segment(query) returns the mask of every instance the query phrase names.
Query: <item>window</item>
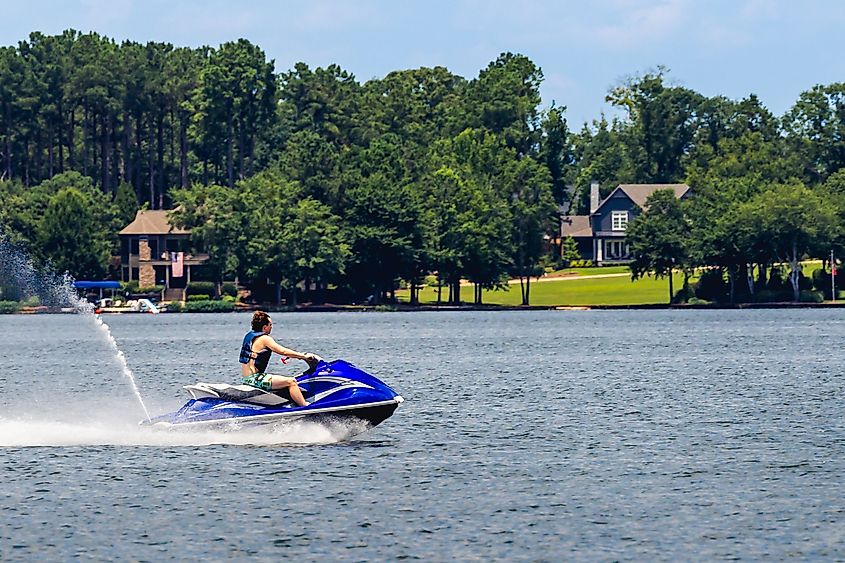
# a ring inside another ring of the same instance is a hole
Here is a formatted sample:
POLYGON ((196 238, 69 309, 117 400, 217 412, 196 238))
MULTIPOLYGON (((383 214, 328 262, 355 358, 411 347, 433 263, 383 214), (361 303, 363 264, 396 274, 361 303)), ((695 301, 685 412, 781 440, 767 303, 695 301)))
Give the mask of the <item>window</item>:
POLYGON ((625 231, 628 223, 628 211, 612 211, 611 217, 612 219, 612 231, 625 231))
POLYGON ((616 260, 628 258, 628 246, 626 242, 621 240, 610 240, 606 242, 606 258, 609 260, 616 260))

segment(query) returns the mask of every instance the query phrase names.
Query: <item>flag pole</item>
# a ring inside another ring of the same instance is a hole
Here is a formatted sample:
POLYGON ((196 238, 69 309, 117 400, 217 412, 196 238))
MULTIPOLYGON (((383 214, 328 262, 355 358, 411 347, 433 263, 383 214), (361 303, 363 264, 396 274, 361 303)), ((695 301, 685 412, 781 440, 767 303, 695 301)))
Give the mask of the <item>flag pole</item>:
POLYGON ((836 266, 834 260, 834 250, 832 249, 830 253, 831 273, 831 294, 832 300, 835 304, 836 300, 835 280, 836 272, 836 266))

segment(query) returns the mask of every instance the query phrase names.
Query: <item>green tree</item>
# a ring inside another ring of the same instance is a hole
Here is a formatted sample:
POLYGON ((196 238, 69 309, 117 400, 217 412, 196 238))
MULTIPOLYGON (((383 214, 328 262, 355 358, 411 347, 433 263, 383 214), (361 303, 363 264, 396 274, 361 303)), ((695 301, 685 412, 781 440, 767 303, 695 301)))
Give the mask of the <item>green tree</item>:
POLYGON ((63 188, 51 198, 39 225, 38 234, 38 241, 41 248, 51 262, 54 269, 60 272, 68 272, 75 278, 100 279, 105 273, 110 248, 108 232, 99 224, 95 215, 98 211, 92 208, 84 194, 73 188, 63 188))
POLYGON ((630 126, 626 130, 626 146, 636 169, 636 181, 646 183, 671 183, 679 181, 684 175, 682 160, 692 145, 698 125, 697 115, 703 99, 700 94, 682 87, 667 87, 664 83, 665 68, 660 67, 656 71, 630 80, 612 90, 607 97, 607 101, 627 111, 630 126))
MULTIPOLYGON (((241 271, 246 253, 247 236, 245 229, 252 227, 260 230, 260 225, 247 213, 238 191, 232 188, 216 185, 205 186, 197 184, 187 188, 174 190, 172 194, 174 202, 177 206, 170 214, 170 219, 174 226, 191 229, 191 239, 195 249, 207 252, 209 256, 207 263, 219 285, 226 277, 234 275, 241 271)), ((256 232, 254 236, 260 236, 261 232, 256 232)))
POLYGON ((803 185, 800 181, 795 180, 788 183, 774 185, 754 197, 747 205, 756 210, 756 220, 752 225, 768 243, 778 260, 789 264, 790 271, 789 278, 793 291, 793 297, 796 302, 799 298, 799 282, 801 271, 801 260, 811 251, 818 248, 830 248, 838 225, 835 208, 827 201, 803 185))
POLYGON ((673 269, 685 266, 687 255, 687 247, 685 240, 688 227, 681 204, 672 190, 657 190, 645 201, 646 209, 631 222, 626 231, 626 239, 630 247, 633 258, 631 263, 632 281, 651 273, 658 277, 669 277, 669 303, 674 299, 673 278, 673 269))

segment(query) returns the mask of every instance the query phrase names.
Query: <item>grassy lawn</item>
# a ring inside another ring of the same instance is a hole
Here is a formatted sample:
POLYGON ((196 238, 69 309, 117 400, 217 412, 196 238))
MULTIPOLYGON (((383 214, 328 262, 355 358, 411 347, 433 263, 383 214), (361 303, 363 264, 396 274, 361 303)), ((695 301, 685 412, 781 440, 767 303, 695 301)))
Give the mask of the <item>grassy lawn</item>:
MULTIPOLYGON (((623 305, 662 304, 668 302, 668 278, 658 279, 648 277, 632 282, 630 278, 630 269, 626 266, 609 266, 611 267, 574 268, 557 271, 544 278, 551 281, 540 281, 532 280, 530 291, 530 304, 544 306, 623 305), (604 275, 623 273, 629 275, 614 277, 594 277, 604 275), (557 276, 563 276, 559 279, 553 279, 557 276)), ((510 284, 509 290, 485 291, 483 297, 483 304, 508 305, 518 305, 522 303, 519 284, 510 284)), ((437 300, 436 288, 427 287, 420 292, 420 304, 434 304, 437 300)), ((814 270, 820 268, 821 261, 808 261, 803 263, 803 274, 809 278, 814 270)), ((472 286, 464 286, 461 290, 462 302, 471 304, 474 292, 472 286)), ((677 272, 674 276, 674 289, 677 293, 683 282, 683 273, 677 272)), ((401 302, 409 301, 409 292, 405 290, 397 290, 396 295, 401 302)), ((448 298, 448 289, 444 287, 442 296, 444 301, 448 298)))
MULTIPOLYGON (((532 280, 530 291, 530 304, 535 305, 632 305, 662 303, 668 302, 668 279, 656 280, 650 277, 632 282, 629 277, 593 278, 584 275, 584 278, 538 282, 532 280)), ((509 291, 485 291, 483 295, 483 304, 515 305, 521 304, 520 286, 516 284, 510 286, 509 291)), ((426 287, 420 294, 420 300, 422 304, 436 303, 436 288, 426 287)), ((463 286, 461 290, 462 300, 472 302, 473 286, 463 286)), ((401 301, 408 302, 409 294, 408 290, 398 290, 397 296, 401 301)), ((677 272, 674 277, 676 292, 681 286, 684 276, 677 272)), ((595 273, 610 273, 611 268, 592 268, 595 273)), ((444 288, 443 299, 448 297, 448 289, 444 288)))

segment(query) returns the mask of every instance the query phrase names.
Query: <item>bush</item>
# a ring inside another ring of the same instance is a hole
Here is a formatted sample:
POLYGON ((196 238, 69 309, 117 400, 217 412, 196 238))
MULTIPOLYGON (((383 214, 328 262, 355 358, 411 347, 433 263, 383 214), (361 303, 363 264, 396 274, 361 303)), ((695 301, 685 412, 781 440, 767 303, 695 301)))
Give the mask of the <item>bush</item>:
POLYGON ((694 285, 694 293, 696 298, 708 301, 721 301, 727 298, 729 291, 728 285, 724 278, 723 273, 721 269, 708 269, 703 272, 698 281, 694 285))
POLYGON ((208 294, 192 294, 187 297, 187 301, 189 302, 202 301, 207 301, 211 299, 211 296, 208 294))
POLYGON ((204 300, 200 301, 190 301, 184 304, 183 312, 201 312, 208 313, 231 312, 234 310, 234 303, 220 300, 204 300))
POLYGON ((690 305, 704 305, 709 304, 712 302, 693 297, 692 297, 686 302, 690 305))
POLYGON ((10 314, 17 313, 20 309, 20 303, 16 301, 0 301, 0 314, 10 314))
POLYGON ((159 293, 164 290, 164 285, 155 285, 153 286, 138 287, 136 293, 143 294, 159 293))
POLYGON ((427 275, 424 279, 424 285, 431 287, 437 287, 438 283, 437 280, 437 276, 433 275, 427 275))
POLYGON ((120 282, 121 288, 123 292, 137 293, 139 285, 137 280, 133 280, 126 282, 120 282))
POLYGON ((36 307, 41 306, 41 299, 37 296, 30 296, 23 300, 21 303, 22 306, 31 307, 36 307))
POLYGON ((816 291, 806 290, 802 290, 799 294, 799 302, 806 303, 820 303, 824 301, 824 296, 822 292, 816 291))
POLYGON ((235 303, 237 299, 233 296, 229 295, 223 295, 222 300, 222 301, 230 303, 235 303))
POLYGON ((831 273, 820 268, 814 271, 812 275, 812 283, 813 289, 823 292, 825 299, 831 299, 831 273))
POLYGON ((765 289, 755 293, 755 301, 763 303, 782 302, 792 301, 792 294, 791 290, 779 289, 780 290, 765 289))
POLYGON ((231 282, 226 282, 222 284, 222 294, 225 296, 230 296, 233 298, 237 297, 237 287, 235 283, 231 282))
POLYGON ((172 301, 168 303, 166 311, 171 312, 179 313, 184 311, 184 304, 180 301, 172 301))
POLYGON ((684 303, 689 302, 693 299, 696 299, 695 292, 692 286, 688 283, 684 283, 681 289, 676 292, 672 299, 672 303, 684 303))
POLYGON ((187 283, 186 291, 186 295, 190 296, 202 294, 209 295, 215 295, 215 286, 214 282, 198 281, 187 283))

